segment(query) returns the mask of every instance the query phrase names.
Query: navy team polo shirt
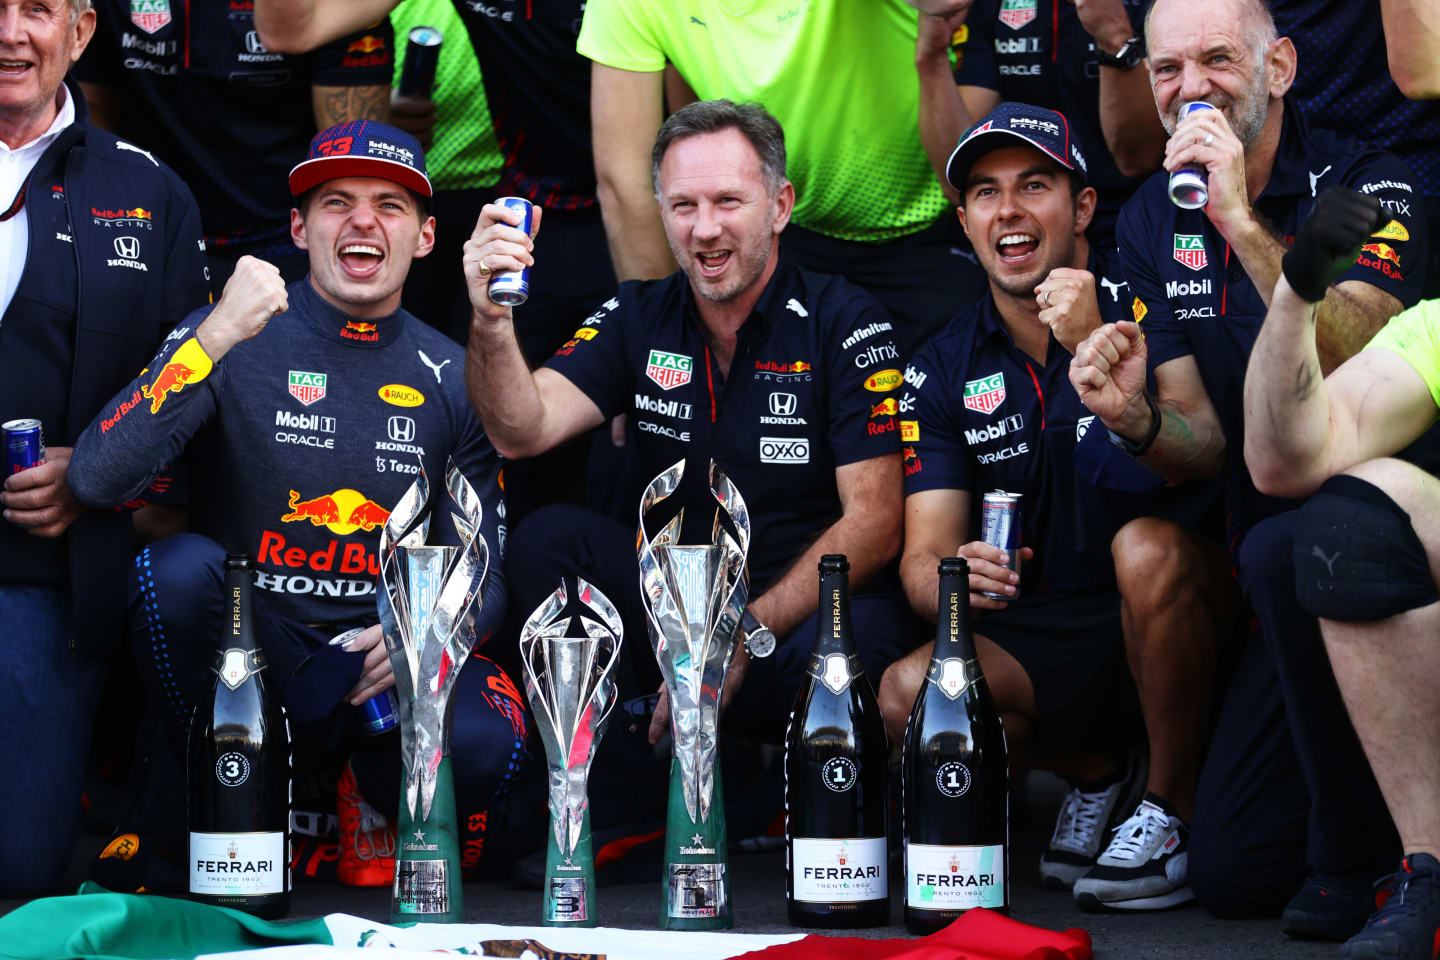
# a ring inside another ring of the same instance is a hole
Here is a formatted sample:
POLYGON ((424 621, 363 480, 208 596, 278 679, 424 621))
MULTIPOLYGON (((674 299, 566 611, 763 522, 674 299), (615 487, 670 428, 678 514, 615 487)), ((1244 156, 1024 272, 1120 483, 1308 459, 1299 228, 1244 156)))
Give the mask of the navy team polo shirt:
POLYGON ((680 271, 662 280, 625 282, 545 364, 580 388, 608 418, 624 412, 631 417, 643 483, 681 459, 688 459, 683 487, 688 522, 708 528, 715 509, 704 476, 713 457, 743 495, 752 520, 751 585, 756 594, 785 573, 794 558, 841 515, 835 467, 899 452, 896 393, 903 367, 889 314, 867 293, 841 278, 806 271, 782 256, 769 283, 740 330, 728 377, 723 376, 701 325, 687 277, 680 271))
MULTIPOLYGON (((1176 358, 1193 355, 1227 441, 1226 527, 1232 555, 1248 529, 1260 520, 1293 506, 1293 502, 1261 496, 1254 488, 1243 460, 1243 384, 1249 357, 1267 309, 1239 259, 1202 211, 1176 207, 1167 196, 1168 173, 1154 174, 1122 211, 1117 234, 1126 277, 1134 294, 1133 313, 1145 332, 1151 370, 1176 358)), ((1408 307, 1419 300, 1429 251, 1426 221, 1412 172, 1395 156, 1309 126, 1291 100, 1286 99, 1282 132, 1271 179, 1253 205, 1287 246, 1324 188, 1340 185, 1378 198, 1391 219, 1364 245, 1357 261, 1336 282, 1365 281, 1390 293, 1408 307)))
MULTIPOLYGON (((900 406, 906 495, 939 488, 971 492, 972 506, 967 539, 979 539, 979 516, 984 493, 998 489, 1021 494, 1022 543, 1035 549, 1034 559, 1021 565, 1021 596, 1048 593, 1095 593, 1116 588, 1109 544, 1118 527, 1102 493, 1077 473, 1073 452, 1094 421, 1068 379, 1071 356, 1051 335, 1044 364, 1038 363, 1014 345, 989 291, 984 299, 952 319, 946 328, 919 351, 906 369, 900 406)), ((1104 322, 1128 319, 1131 299, 1120 295, 1117 266, 1093 251, 1087 268, 1097 277, 1097 295, 1104 322)))

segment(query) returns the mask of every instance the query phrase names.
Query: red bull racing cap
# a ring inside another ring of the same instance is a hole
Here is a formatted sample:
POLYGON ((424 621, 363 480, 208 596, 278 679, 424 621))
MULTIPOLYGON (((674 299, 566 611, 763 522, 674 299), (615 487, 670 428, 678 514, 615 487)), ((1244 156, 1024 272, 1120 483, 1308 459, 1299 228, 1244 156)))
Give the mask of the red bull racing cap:
POLYGON ((1003 102, 963 135, 947 162, 946 178, 958 191, 965 192, 969 169, 977 159, 988 152, 1021 142, 1040 150, 1066 169, 1076 171, 1085 179, 1087 171, 1086 162, 1073 136, 1067 118, 1059 112, 1018 102, 1003 102))
POLYGON ((355 120, 332 126, 319 132, 311 141, 308 158, 293 168, 289 175, 289 190, 297 197, 326 181, 347 177, 374 177, 394 182, 428 199, 434 193, 426 172, 423 150, 414 137, 392 126, 372 120, 355 120))

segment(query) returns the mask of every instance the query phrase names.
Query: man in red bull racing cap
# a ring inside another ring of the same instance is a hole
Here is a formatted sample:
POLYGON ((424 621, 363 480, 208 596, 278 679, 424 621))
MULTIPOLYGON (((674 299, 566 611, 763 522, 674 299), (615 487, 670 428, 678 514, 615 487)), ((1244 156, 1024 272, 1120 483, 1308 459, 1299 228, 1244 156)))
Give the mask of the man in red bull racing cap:
MULTIPOLYGON (((324 772, 324 757, 351 755, 338 784, 341 882, 387 886, 392 880, 393 818, 399 787, 398 735, 364 737, 357 707, 394 684, 376 615, 377 547, 382 524, 423 466, 433 490, 442 489, 447 460, 453 459, 479 494, 491 563, 476 624, 482 640, 504 616, 504 513, 498 457, 465 398, 462 350, 400 307, 401 290, 413 260, 431 252, 435 227, 427 208, 432 191, 419 142, 398 129, 373 121, 354 121, 321 131, 290 175, 292 240, 309 255, 309 276, 286 287, 276 266, 249 256, 240 259, 218 302, 183 319, 148 366, 114 397, 79 439, 71 469, 78 498, 99 507, 127 502, 168 464, 183 456, 191 483, 190 531, 153 544, 137 557, 131 582, 132 639, 150 697, 179 758, 192 706, 205 684, 221 617, 221 563, 227 552, 254 558, 258 634, 295 726, 296 758, 301 774, 324 772), (330 639, 353 627, 364 628, 343 650, 326 645, 330 639)), ((462 823, 475 823, 526 762, 524 713, 516 688, 492 661, 475 655, 462 675, 456 698, 453 751, 462 823)), ((466 866, 477 866, 479 843, 466 836, 466 866)), ((431 530, 454 535, 448 517, 431 530)))

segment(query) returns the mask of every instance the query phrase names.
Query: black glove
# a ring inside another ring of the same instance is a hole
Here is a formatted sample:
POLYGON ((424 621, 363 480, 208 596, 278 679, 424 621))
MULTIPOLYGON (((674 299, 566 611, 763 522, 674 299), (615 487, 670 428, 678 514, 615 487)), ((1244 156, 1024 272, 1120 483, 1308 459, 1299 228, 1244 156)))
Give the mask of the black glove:
POLYGON ((1320 194, 1310 214, 1300 227, 1293 245, 1282 257, 1282 273, 1294 291, 1309 303, 1322 301, 1331 283, 1353 264, 1365 240, 1387 221, 1378 199, 1343 187, 1330 187, 1320 194))

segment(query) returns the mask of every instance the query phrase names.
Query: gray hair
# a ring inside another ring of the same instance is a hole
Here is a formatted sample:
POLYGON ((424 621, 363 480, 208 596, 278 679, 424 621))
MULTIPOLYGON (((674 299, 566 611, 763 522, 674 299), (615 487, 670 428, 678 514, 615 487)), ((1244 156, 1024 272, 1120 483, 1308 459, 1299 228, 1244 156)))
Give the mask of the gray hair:
MULTIPOLYGON (((1247 0, 1248 12, 1242 14, 1242 20, 1248 20, 1251 27, 1250 43, 1252 55, 1257 68, 1263 68, 1268 47, 1280 38, 1267 0, 1247 0)), ((1148 49, 1152 15, 1159 2, 1155 0, 1146 12, 1142 27, 1148 49)))
POLYGON ((759 156, 766 185, 773 196, 786 182, 786 154, 783 129, 777 120, 759 103, 737 104, 727 99, 691 103, 673 113, 660 127, 652 152, 652 183, 656 194, 660 194, 660 172, 663 159, 672 143, 688 137, 735 128, 747 139, 759 156))
POLYGON ((69 0, 70 12, 70 23, 75 22, 81 15, 92 7, 92 0, 69 0))

